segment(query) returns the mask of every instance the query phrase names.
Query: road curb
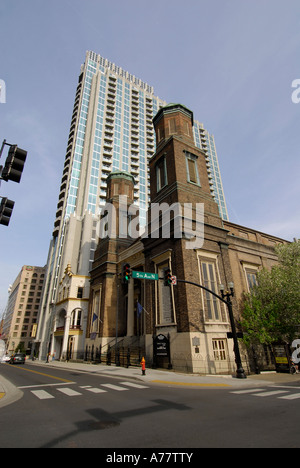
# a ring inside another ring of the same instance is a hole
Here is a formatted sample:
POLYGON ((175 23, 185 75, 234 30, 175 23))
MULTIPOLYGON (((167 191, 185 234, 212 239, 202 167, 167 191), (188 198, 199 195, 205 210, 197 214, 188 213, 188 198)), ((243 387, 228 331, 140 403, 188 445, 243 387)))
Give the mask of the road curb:
MULTIPOLYGON (((177 385, 181 384, 187 387, 201 388, 206 386, 212 388, 219 388, 220 385, 228 387, 249 387, 262 385, 262 380, 257 381, 250 378, 243 380, 235 379, 231 376, 221 376, 213 375, 203 376, 199 375, 178 373, 173 371, 158 369, 147 369, 144 377, 138 367, 125 368, 112 366, 108 368, 104 365, 96 365, 73 362, 67 362, 55 361, 47 363, 39 361, 35 361, 31 364, 50 368, 70 370, 98 375, 114 378, 129 378, 137 381, 147 383, 161 381, 160 383, 170 385, 173 381, 177 385), (200 385, 193 385, 195 384, 202 384, 200 385)), ((266 386, 271 382, 265 381, 266 386)))
POLYGON ((1 375, 0 376, 0 408, 2 408, 11 404, 17 401, 22 398, 23 394, 23 392, 12 384, 12 383, 7 380, 1 375))
MULTIPOLYGON (((68 371, 72 370, 76 372, 85 373, 100 376, 104 376, 112 378, 129 378, 133 380, 137 380, 139 382, 145 382, 145 378, 141 375, 128 375, 125 371, 120 373, 118 372, 118 368, 110 367, 107 369, 101 369, 101 370, 94 368, 93 370, 93 364, 84 364, 85 368, 79 367, 73 366, 75 367, 71 367, 67 364, 61 363, 61 365, 56 365, 51 363, 39 362, 34 361, 34 365, 55 369, 67 370, 68 371), (110 369, 116 369, 112 372, 110 369)), ((120 369, 125 369, 124 367, 120 369)))

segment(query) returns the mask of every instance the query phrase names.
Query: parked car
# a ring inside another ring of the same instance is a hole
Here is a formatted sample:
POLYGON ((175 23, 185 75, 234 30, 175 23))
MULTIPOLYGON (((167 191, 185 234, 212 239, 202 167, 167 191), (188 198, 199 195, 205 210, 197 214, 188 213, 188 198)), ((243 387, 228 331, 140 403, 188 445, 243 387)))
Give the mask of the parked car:
POLYGON ((10 362, 10 358, 11 360, 10 356, 6 356, 6 355, 2 357, 0 361, 0 362, 5 363, 6 362, 10 362))
POLYGON ((19 353, 12 355, 9 362, 11 363, 9 364, 25 364, 26 357, 25 354, 19 353))

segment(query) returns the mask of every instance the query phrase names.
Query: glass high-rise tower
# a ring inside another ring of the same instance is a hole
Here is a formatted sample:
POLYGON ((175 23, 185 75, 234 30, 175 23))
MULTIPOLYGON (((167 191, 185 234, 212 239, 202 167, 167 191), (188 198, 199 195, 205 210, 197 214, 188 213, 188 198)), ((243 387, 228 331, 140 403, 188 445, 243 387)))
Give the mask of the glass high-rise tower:
POLYGON ((194 133, 195 145, 202 149, 206 154, 206 159, 212 194, 219 207, 220 215, 225 221, 229 220, 221 176, 218 160, 214 136, 210 134, 204 127, 200 122, 194 121, 194 128, 193 126, 194 133))
MULTIPOLYGON (((51 352, 51 343, 54 324, 62 321, 65 316, 74 326, 81 327, 83 337, 85 332, 84 318, 87 314, 89 291, 88 280, 82 280, 89 278, 97 242, 96 231, 99 209, 106 201, 106 178, 113 171, 127 171, 135 177, 134 203, 140 206, 140 223, 146 225, 146 213, 149 201, 149 184, 148 161, 155 152, 155 136, 152 120, 160 108, 168 104, 154 95, 154 88, 96 53, 88 51, 80 72, 74 105, 53 233, 49 251, 44 289, 39 318, 39 324, 36 342, 40 344, 40 358, 45 357, 46 353, 51 352), (83 310, 78 320, 78 310, 83 310), (75 315, 78 322, 75 326, 75 315)), ((214 139, 199 122, 195 121, 194 130, 195 143, 206 152, 207 165, 210 172, 212 193, 220 207, 220 212, 223 219, 228 219, 214 139)), ((62 347, 67 345, 62 338, 62 347)), ((74 332, 74 340, 79 339, 74 332)))

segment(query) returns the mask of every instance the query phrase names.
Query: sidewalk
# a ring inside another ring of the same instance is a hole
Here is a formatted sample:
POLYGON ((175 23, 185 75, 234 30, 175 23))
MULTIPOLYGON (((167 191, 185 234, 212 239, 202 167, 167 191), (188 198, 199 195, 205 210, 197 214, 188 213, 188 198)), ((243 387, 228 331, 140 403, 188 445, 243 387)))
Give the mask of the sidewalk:
POLYGON ((118 367, 114 365, 108 366, 104 364, 98 364, 54 361, 47 363, 40 361, 28 361, 29 365, 44 366, 51 368, 58 368, 96 374, 106 376, 131 379, 139 380, 141 382, 150 382, 162 385, 194 387, 209 387, 213 388, 228 387, 255 387, 263 385, 281 385, 285 383, 294 383, 300 387, 300 374, 295 375, 271 373, 263 373, 259 375, 252 375, 247 377, 247 379, 238 379, 232 376, 226 375, 219 376, 213 375, 186 374, 170 370, 146 369, 146 375, 143 377, 141 368, 133 367, 128 368, 118 367))

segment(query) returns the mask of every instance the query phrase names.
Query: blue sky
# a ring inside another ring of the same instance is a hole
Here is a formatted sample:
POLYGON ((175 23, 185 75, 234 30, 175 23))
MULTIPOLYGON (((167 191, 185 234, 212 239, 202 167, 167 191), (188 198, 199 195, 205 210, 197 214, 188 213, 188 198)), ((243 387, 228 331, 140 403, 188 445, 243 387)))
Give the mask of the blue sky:
POLYGON ((230 221, 290 240, 300 237, 300 206, 299 161, 300 138, 299 126, 300 105, 292 102, 292 82, 300 77, 300 0, 161 0, 2 0, 0 7, 0 78, 6 83, 6 103, 0 104, 0 139, 17 144, 29 152, 21 184, 1 182, 0 194, 16 202, 9 228, 0 225, 0 316, 6 306, 8 285, 12 283, 23 264, 45 266, 52 231, 78 75, 87 50, 95 51, 153 86, 156 95, 169 102, 179 102, 189 107, 215 138, 230 221))

